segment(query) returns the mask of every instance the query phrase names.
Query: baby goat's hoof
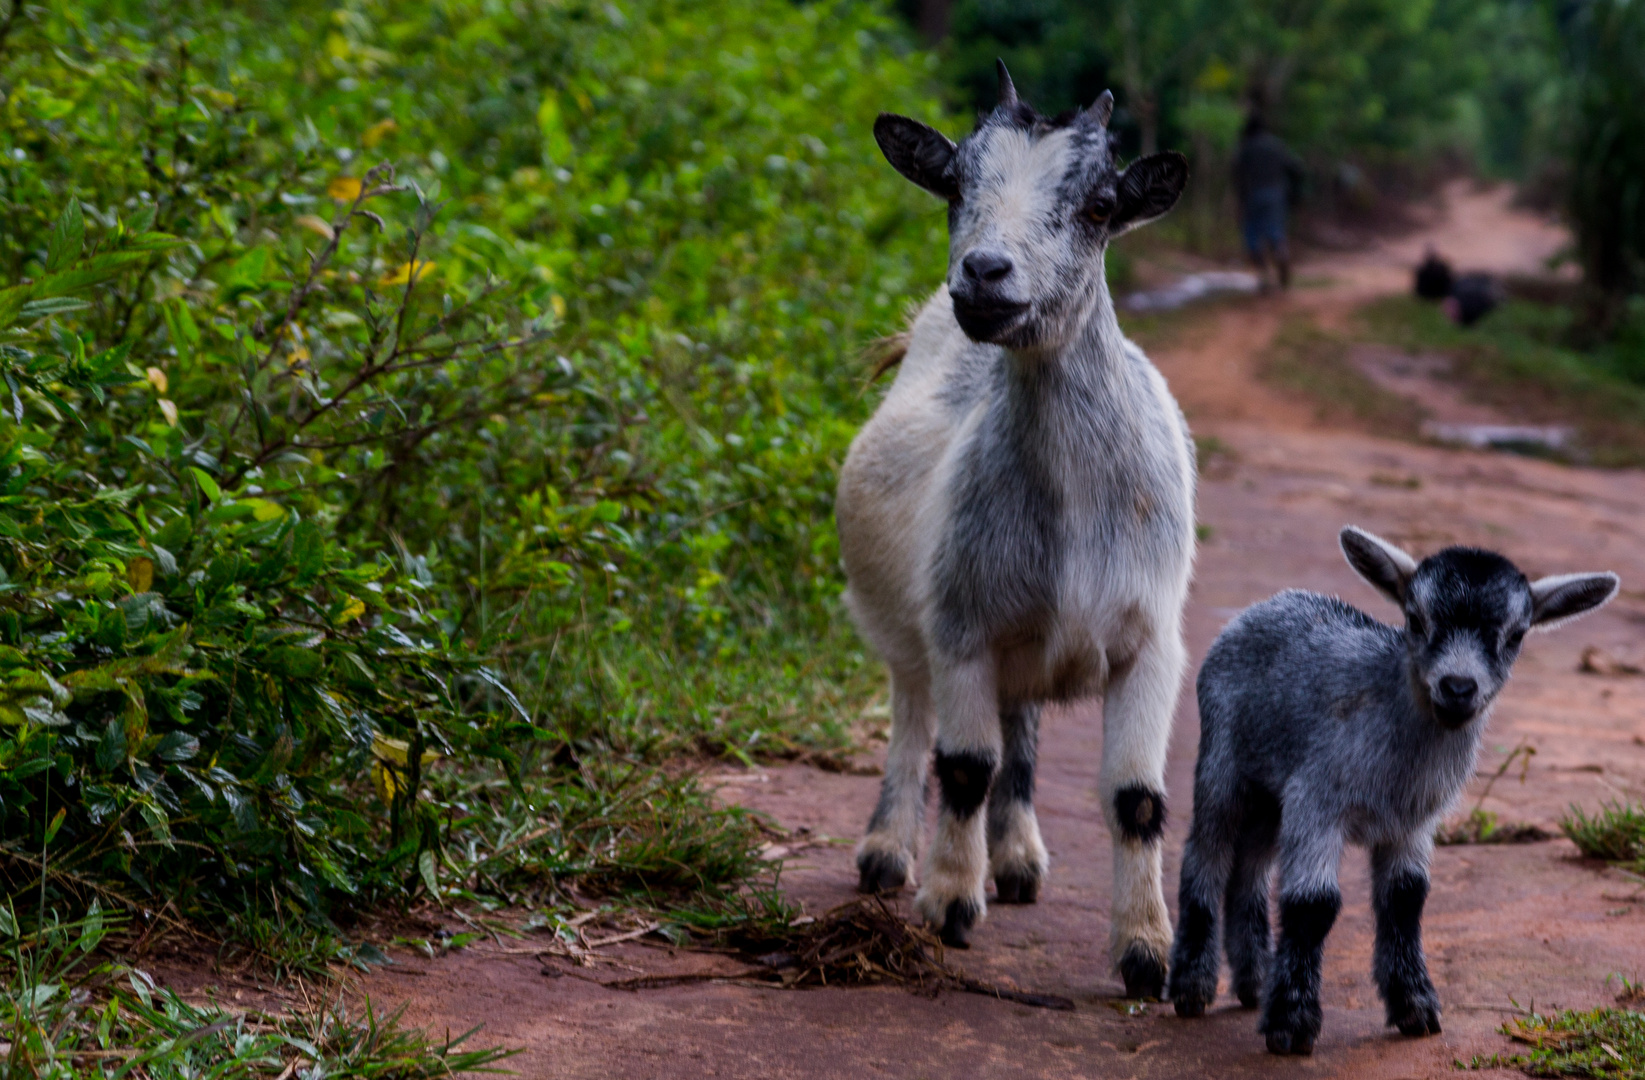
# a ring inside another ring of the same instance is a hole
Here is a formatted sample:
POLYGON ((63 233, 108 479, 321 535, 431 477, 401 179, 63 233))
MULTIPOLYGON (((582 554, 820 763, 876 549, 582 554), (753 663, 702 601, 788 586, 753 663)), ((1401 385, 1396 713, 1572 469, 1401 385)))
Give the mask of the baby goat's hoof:
POLYGON ((1173 1004, 1176 1014, 1181 1018, 1199 1018, 1203 1016, 1206 1010, 1207 1002, 1197 998, 1177 998, 1173 997, 1173 1004))
POLYGON ((1428 1005, 1413 1005, 1408 1012, 1389 1021, 1404 1035, 1414 1037, 1440 1034, 1442 1030, 1439 1011, 1436 1007, 1428 1005))
POLYGON ((1284 1030, 1277 1030, 1268 1032, 1266 1039, 1266 1045, 1269 1052, 1278 1055, 1311 1056, 1314 1048, 1314 1036, 1301 1032, 1295 1032, 1284 1030))
POLYGON ((995 882, 998 902, 1004 904, 1032 904, 1037 902, 1040 885, 1039 875, 1031 871, 1008 871, 996 875, 995 882))
POLYGON ((1236 995, 1241 1007, 1248 1010, 1258 1008, 1261 1002, 1260 987, 1236 987, 1236 995))
POLYGON ((907 859, 883 851, 865 850, 858 857, 859 880, 858 891, 865 893, 895 892, 907 884, 908 874, 907 859))
POLYGON ((1163 998, 1166 978, 1166 967, 1160 956, 1144 943, 1137 941, 1129 946, 1119 962, 1119 970, 1125 985, 1127 998, 1159 1000, 1163 998))
POLYGON ((980 911, 975 904, 968 900, 957 899, 950 902, 946 910, 939 938, 946 947, 965 949, 970 947, 970 934, 980 915, 980 911))

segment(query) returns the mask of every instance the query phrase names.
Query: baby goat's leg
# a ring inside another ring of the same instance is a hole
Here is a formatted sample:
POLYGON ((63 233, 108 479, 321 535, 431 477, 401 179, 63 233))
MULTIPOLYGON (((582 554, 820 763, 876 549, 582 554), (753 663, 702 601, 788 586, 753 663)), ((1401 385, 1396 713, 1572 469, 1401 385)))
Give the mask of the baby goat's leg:
POLYGON ((1233 866, 1225 897, 1225 946, 1232 974, 1232 988, 1242 1007, 1254 1008, 1259 1005, 1263 986, 1269 969, 1272 948, 1269 903, 1270 873, 1274 859, 1278 812, 1276 803, 1272 816, 1258 818, 1263 808, 1248 805, 1245 829, 1235 848, 1233 866))
POLYGON ((1215 999, 1220 965, 1217 938, 1217 913, 1234 859, 1234 833, 1237 822, 1227 808, 1196 799, 1193 825, 1184 850, 1179 890, 1178 924, 1170 962, 1169 996, 1179 1017, 1199 1017, 1215 999))
POLYGON ((924 819, 926 774, 934 732, 934 718, 930 697, 929 679, 924 671, 894 672, 892 679, 892 728, 881 794, 857 853, 860 892, 894 891, 909 881, 924 819))
POLYGON ((1387 1023, 1409 1036, 1441 1033, 1438 995, 1429 976, 1421 943, 1420 920, 1429 885, 1428 864, 1432 841, 1424 831, 1402 844, 1378 846, 1372 849, 1373 906, 1377 920, 1373 972, 1387 1009, 1387 1023))
POLYGON ((1114 875, 1110 954, 1123 979, 1128 997, 1157 998, 1163 995, 1171 929, 1162 889, 1161 843, 1165 818, 1164 769, 1172 722, 1186 658, 1179 632, 1170 628, 1150 636, 1129 666, 1113 674, 1105 700, 1101 794, 1113 841, 1114 875))
POLYGON ((987 837, 990 868, 1000 903, 1035 903, 1049 862, 1037 823, 1033 802, 1040 708, 1038 704, 1016 704, 1001 710, 1000 718, 1003 738, 1003 759, 988 800, 987 837))
POLYGON ((970 931, 985 913, 984 887, 988 858, 983 807, 1001 757, 1001 732, 993 658, 988 656, 939 667, 932 675, 937 714, 937 737, 935 767, 940 793, 939 820, 915 904, 927 922, 940 928, 944 944, 966 948, 970 931))
MULTIPOLYGON (((1323 1019, 1319 1000, 1323 942, 1341 908, 1337 877, 1342 841, 1336 830, 1307 822, 1305 814, 1297 815, 1305 820, 1295 824, 1288 817, 1282 827, 1282 882, 1280 908, 1280 937, 1268 982, 1266 1007, 1260 1029, 1267 1037, 1267 1049, 1276 1054, 1311 1055, 1323 1019)), ((1308 801, 1305 795, 1296 801, 1305 806, 1308 801)))

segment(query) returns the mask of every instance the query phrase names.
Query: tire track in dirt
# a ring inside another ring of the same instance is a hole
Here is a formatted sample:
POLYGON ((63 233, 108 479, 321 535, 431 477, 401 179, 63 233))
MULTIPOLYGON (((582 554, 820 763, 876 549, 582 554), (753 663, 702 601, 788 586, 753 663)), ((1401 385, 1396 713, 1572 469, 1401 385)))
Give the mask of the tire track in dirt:
MULTIPOLYGON (((373 974, 365 987, 380 999, 406 1003, 410 1021, 457 1032, 485 1022, 481 1040, 523 1048, 512 1064, 524 1077, 818 1077, 842 1075, 1112 1077, 1308 1075, 1399 1078, 1453 1075, 1452 1061, 1509 1049, 1497 1033, 1510 999, 1583 1007, 1607 1002, 1606 976, 1645 973, 1645 900, 1617 873, 1581 861, 1566 841, 1438 849, 1424 938, 1446 1013, 1443 1036, 1409 1041, 1385 1029, 1369 970, 1372 926, 1363 854, 1351 848, 1343 867, 1344 911, 1326 949, 1325 1028, 1312 1060, 1277 1062, 1264 1052, 1254 1016, 1222 1001, 1202 1021, 1180 1021, 1163 1005, 1129 1016, 1104 958, 1110 878, 1109 846, 1094 788, 1102 738, 1096 709, 1056 710, 1044 723, 1038 808, 1053 867, 1039 905, 993 908, 960 963, 970 974, 1076 999, 1075 1013, 1055 1013, 959 994, 932 1000, 893 988, 788 992, 719 983, 624 994, 570 978, 545 979, 532 958, 463 952, 418 967, 425 975, 373 974)), ((1558 230, 1509 208, 1505 193, 1449 188, 1447 213, 1427 234, 1310 262, 1300 276, 1329 283, 1204 312, 1156 357, 1199 435, 1214 435, 1231 449, 1202 477, 1199 518, 1208 525, 1186 622, 1195 660, 1237 608, 1291 585, 1338 593, 1385 619, 1394 613, 1353 577, 1335 548, 1338 528, 1353 521, 1425 552, 1455 541, 1499 547, 1532 573, 1610 567, 1623 575, 1625 595, 1588 621, 1531 642, 1494 716, 1482 767, 1489 772, 1523 738, 1538 750, 1523 783, 1505 776, 1483 805, 1507 820, 1552 825, 1566 805, 1645 795, 1645 680, 1577 674, 1584 644, 1637 655, 1645 633, 1645 475, 1576 469, 1495 454, 1454 451, 1321 428, 1310 405, 1259 383, 1255 367, 1283 321, 1299 312, 1339 328, 1365 300, 1402 289, 1428 235, 1463 267, 1532 271, 1564 241, 1558 230)), ((815 844, 794 855, 783 876, 790 895, 814 912, 849 898, 856 877, 850 851, 876 796, 878 780, 789 765, 737 776, 722 795, 770 814, 783 825, 844 842, 815 844)), ((1184 693, 1171 755, 1167 872, 1173 887, 1190 801, 1197 718, 1190 690, 1184 693)), ((613 954, 644 971, 706 962, 629 944, 613 954)))

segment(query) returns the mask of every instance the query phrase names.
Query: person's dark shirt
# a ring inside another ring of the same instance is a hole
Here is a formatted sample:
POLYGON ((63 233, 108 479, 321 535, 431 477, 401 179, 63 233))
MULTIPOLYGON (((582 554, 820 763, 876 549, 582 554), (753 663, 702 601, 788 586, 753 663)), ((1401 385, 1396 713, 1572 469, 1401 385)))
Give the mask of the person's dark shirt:
POLYGON ((1242 204, 1253 191, 1274 187, 1285 187, 1289 196, 1300 188, 1303 172, 1302 164, 1277 135, 1264 131, 1242 139, 1234 161, 1233 172, 1236 191, 1242 204))

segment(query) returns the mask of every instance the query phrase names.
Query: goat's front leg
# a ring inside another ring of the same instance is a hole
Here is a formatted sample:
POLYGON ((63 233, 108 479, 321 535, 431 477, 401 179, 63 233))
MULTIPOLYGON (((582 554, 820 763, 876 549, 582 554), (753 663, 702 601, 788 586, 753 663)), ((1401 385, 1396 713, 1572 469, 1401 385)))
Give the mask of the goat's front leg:
POLYGON ((1285 818, 1281 832, 1281 861, 1280 936, 1268 980, 1266 1005, 1260 1029, 1265 1036, 1268 1050, 1276 1054, 1311 1055, 1323 1021, 1320 1001, 1323 943, 1341 907, 1337 876, 1343 839, 1333 827, 1285 818))
POLYGON ((940 811, 936 834, 928 853, 916 907, 928 923, 940 927, 944 944, 967 948, 970 930, 985 914, 984 888, 988 857, 983 807, 1001 757, 1001 728, 998 710, 995 665, 991 655, 940 666, 932 674, 937 713, 936 770, 940 796, 940 811))
POLYGON ((1373 973, 1387 1009, 1387 1023, 1410 1037, 1441 1033, 1440 1004, 1428 971, 1421 942, 1420 921, 1429 886, 1428 863, 1432 842, 1426 830, 1400 844, 1378 846, 1372 849, 1373 907, 1377 918, 1373 973))
POLYGON ((1105 700, 1101 795, 1113 842, 1113 905, 1109 955, 1125 982, 1127 997, 1159 999, 1163 994, 1172 932, 1162 888, 1162 839, 1165 820, 1164 770, 1172 722, 1186 659, 1180 635, 1174 627, 1151 637, 1125 669, 1113 675, 1105 700))
POLYGON ((925 784, 934 731, 928 675, 922 670, 892 672, 892 724, 885 773, 880 796, 857 854, 860 892, 896 891, 910 879, 925 814, 925 784))
POLYGON ((1003 760, 989 797, 987 821, 987 840, 990 869, 995 882, 998 903, 1035 903, 1048 866, 1048 857, 1039 831, 1033 803, 1040 713, 1039 704, 1016 704, 1001 710, 1000 717, 1003 739, 1003 760))

